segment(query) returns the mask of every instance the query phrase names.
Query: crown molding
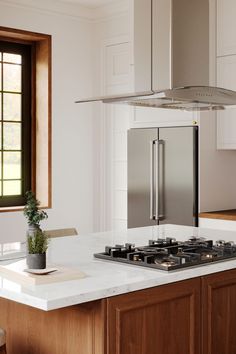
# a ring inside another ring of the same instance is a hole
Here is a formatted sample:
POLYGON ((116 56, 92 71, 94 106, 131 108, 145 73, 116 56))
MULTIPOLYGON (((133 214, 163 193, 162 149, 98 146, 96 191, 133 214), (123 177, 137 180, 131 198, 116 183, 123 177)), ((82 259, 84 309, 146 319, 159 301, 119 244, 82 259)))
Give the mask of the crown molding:
POLYGON ((88 7, 73 3, 50 0, 42 0, 38 1, 32 0, 0 0, 0 4, 12 7, 28 9, 39 12, 43 13, 66 16, 88 20, 94 20, 94 10, 89 8, 88 7))
POLYGON ((130 10, 128 5, 126 0, 122 0, 117 3, 113 3, 106 5, 98 7, 92 8, 84 6, 79 4, 67 2, 51 0, 42 0, 38 1, 34 0, 0 0, 0 4, 13 7, 31 9, 43 13, 61 15, 92 21, 101 21, 111 17, 118 16, 130 10))
POLYGON ((93 16, 93 20, 98 21, 102 21, 108 19, 106 18, 111 18, 119 16, 130 11, 130 6, 127 2, 126 0, 122 0, 117 3, 113 3, 95 8, 94 11, 93 16))

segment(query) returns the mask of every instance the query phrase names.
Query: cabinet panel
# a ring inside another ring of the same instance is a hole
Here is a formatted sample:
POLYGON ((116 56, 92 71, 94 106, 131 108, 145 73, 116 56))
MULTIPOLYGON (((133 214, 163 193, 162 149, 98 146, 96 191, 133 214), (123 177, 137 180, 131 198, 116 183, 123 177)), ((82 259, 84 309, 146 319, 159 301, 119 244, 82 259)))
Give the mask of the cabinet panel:
POLYGON ((96 301, 89 303, 67 307, 51 311, 44 311, 6 299, 0 298, 0 327, 5 329, 7 334, 7 353, 10 354, 105 354, 105 305, 104 301, 96 301))
POLYGON ((217 86, 233 90, 236 90, 236 55, 231 55, 233 56, 229 56, 217 58, 217 86))
POLYGON ((131 117, 131 127, 137 128, 156 127, 179 126, 192 125, 197 123, 198 117, 197 112, 188 112, 180 110, 162 109, 143 107, 134 107, 134 113, 131 117))
MULTIPOLYGON (((236 118, 235 120, 236 112, 236 108, 228 109, 224 111, 217 111, 217 149, 236 149, 236 118)), ((217 86, 230 89, 232 90, 236 90, 236 55, 232 55, 234 56, 229 56, 225 57, 217 58, 217 86)))
MULTIPOLYGON (((199 221, 199 227, 206 228, 221 230, 223 230, 236 231, 236 221, 226 220, 219 219, 201 218, 200 216, 199 221)), ((236 233, 235 236, 236 238, 236 233)))
POLYGON ((131 42, 122 42, 124 43, 119 43, 111 45, 107 45, 105 48, 105 57, 104 70, 106 70, 105 75, 106 80, 104 94, 116 94, 121 92, 125 89, 131 92, 133 90, 132 83, 132 76, 130 63, 131 59, 130 60, 131 50, 131 42), (127 83, 129 83, 129 87, 127 87, 127 83))
POLYGON ((220 56, 227 55, 236 54, 236 35, 235 37, 236 29, 236 23, 235 19, 236 15, 236 4, 235 0, 217 0, 217 55, 220 56))
POLYGON ((200 278, 194 279, 158 287, 115 297, 108 299, 108 354, 174 354, 200 354, 200 278))
POLYGON ((95 20, 91 28, 91 33, 93 52, 91 59, 91 65, 93 72, 93 79, 90 96, 96 97, 141 92, 151 92, 151 66, 152 62, 151 53, 151 31, 152 27, 151 16, 151 0, 124 0, 120 1, 114 1, 104 4, 98 5, 94 11, 95 20))
POLYGON ((202 329, 203 337, 203 354, 232 354, 236 353, 236 335, 235 337, 236 322, 236 270, 233 270, 202 277, 202 291, 203 331, 202 329))

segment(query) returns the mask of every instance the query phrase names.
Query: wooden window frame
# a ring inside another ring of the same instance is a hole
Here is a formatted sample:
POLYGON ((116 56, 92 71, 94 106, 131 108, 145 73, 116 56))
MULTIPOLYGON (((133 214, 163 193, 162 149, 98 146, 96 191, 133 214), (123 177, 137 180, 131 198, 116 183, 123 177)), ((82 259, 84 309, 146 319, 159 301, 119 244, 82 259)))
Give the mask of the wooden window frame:
MULTIPOLYGON (((31 176, 31 188, 36 194, 37 200, 38 198, 42 208, 52 208, 52 192, 51 179, 52 181, 51 156, 52 146, 51 142, 52 120, 52 106, 51 101, 52 97, 51 90, 52 90, 51 67, 52 56, 51 51, 51 35, 32 32, 4 27, 0 27, 0 40, 25 44, 30 44, 32 48, 32 61, 31 65, 32 75, 32 83, 31 114, 32 118, 31 125, 31 176)), ((11 211, 17 211, 22 210, 24 206, 18 207, 0 207, 0 212, 11 211)))
MULTIPOLYGON (((25 199, 24 194, 31 186, 31 71, 31 55, 32 49, 30 45, 19 43, 4 41, 0 40, 2 53, 6 52, 18 54, 22 56, 22 60, 21 64, 11 64, 14 65, 20 65, 22 71, 21 73, 22 85, 21 90, 22 104, 21 106, 22 112, 21 120, 14 122, 20 124, 21 130, 21 168, 22 173, 21 178, 21 183, 22 193, 19 195, 1 195, 0 200, 0 208, 14 205, 15 207, 23 204, 25 199)), ((4 138, 3 127, 5 122, 3 105, 1 111, 1 124, 2 128, 1 133, 1 165, 2 163, 1 170, 1 188, 3 194, 3 170, 4 138)), ((4 80, 2 76, 2 92, 5 92, 3 82, 4 80)), ((4 68, 4 59, 2 64, 4 68)), ((4 93, 2 93, 3 95, 2 99, 4 99, 4 93)), ((14 123, 13 119, 10 123, 14 123)), ((1 100, 1 105, 4 103, 1 100)))

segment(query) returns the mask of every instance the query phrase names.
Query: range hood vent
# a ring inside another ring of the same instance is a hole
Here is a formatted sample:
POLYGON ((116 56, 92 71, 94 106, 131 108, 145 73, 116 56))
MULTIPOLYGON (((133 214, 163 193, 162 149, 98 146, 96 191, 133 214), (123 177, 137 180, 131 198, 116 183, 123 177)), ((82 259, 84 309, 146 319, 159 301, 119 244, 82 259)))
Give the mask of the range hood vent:
POLYGON ((228 107, 236 106, 236 92, 222 88, 210 86, 209 77, 209 0, 134 0, 134 58, 135 76, 134 80, 137 85, 134 89, 134 93, 128 93, 110 96, 103 96, 79 100, 75 103, 99 101, 106 103, 113 103, 127 104, 133 106, 155 107, 169 109, 177 109, 189 111, 222 110, 228 107), (150 7, 150 22, 150 32, 146 29, 148 3, 150 7), (144 54, 144 58, 139 62, 139 57, 144 54), (150 46, 146 45, 150 38, 150 46), (145 82, 144 87, 139 83, 145 82), (143 20, 143 27, 139 24, 143 20), (148 65, 140 65, 141 62, 148 65), (149 80, 150 86, 146 85, 149 80))

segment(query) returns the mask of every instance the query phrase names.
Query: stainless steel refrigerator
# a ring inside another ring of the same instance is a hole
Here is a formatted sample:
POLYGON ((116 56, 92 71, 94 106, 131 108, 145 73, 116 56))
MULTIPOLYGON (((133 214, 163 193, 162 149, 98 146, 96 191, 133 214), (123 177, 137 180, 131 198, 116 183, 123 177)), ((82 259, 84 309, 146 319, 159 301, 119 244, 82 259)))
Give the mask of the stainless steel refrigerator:
POLYGON ((198 127, 169 127, 165 128, 130 129, 128 132, 128 228, 170 223, 175 224, 198 226, 198 127))

